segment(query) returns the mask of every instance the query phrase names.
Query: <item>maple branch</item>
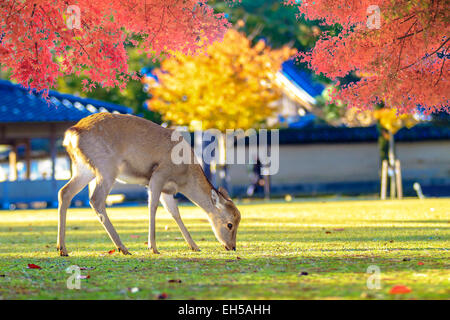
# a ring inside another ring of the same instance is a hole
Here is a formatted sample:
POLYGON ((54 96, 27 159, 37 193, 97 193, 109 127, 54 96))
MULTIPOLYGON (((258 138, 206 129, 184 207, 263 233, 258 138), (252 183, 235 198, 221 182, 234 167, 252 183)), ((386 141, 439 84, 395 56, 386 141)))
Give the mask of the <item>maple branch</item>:
MULTIPOLYGON (((403 39, 401 41, 401 45, 398 61, 397 67, 397 71, 398 71, 400 67, 401 61, 402 52, 404 47, 404 40, 403 42, 404 36, 403 39)), ((410 27, 406 33, 407 34, 409 33, 416 24, 417 22, 417 18, 416 20, 410 27)))
POLYGON ((450 38, 446 38, 448 39, 440 45, 436 50, 431 53, 426 55, 420 59, 413 63, 407 66, 402 68, 401 71, 406 69, 414 65, 423 60, 432 56, 438 52, 450 39, 450 38))
POLYGON ((154 35, 151 41, 149 42, 153 44, 153 42, 156 37, 162 29, 165 16, 166 10, 168 7, 165 6, 163 12, 161 19, 160 25, 158 29, 154 35))
POLYGON ((446 58, 444 58, 442 64, 440 71, 440 73, 436 82, 434 85, 435 86, 440 82, 443 72, 444 65, 446 60, 446 58))
POLYGON ((408 37, 416 35, 422 32, 428 28, 424 28, 420 30, 419 30, 416 32, 408 34, 405 35, 396 39, 397 40, 402 40, 408 37))

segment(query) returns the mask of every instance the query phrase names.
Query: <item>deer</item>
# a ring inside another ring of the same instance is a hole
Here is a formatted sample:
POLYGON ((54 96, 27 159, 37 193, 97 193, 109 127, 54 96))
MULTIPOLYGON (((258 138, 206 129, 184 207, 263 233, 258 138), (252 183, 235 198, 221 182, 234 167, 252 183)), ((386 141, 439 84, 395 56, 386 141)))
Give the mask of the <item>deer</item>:
POLYGON ((57 250, 60 256, 68 256, 65 240, 66 222, 66 214, 73 198, 77 194, 89 184, 89 203, 118 251, 126 255, 131 254, 120 239, 106 212, 106 199, 116 180, 124 183, 139 184, 147 187, 149 215, 148 248, 155 254, 159 254, 156 244, 155 227, 156 214, 159 203, 172 215, 189 247, 194 251, 200 251, 181 219, 175 194, 180 193, 205 211, 215 237, 226 250, 236 250, 236 236, 241 217, 241 214, 224 188, 215 189, 206 177, 199 162, 180 163, 172 161, 171 154, 172 149, 178 143, 188 144, 189 151, 194 155, 192 148, 182 137, 176 142, 172 137, 174 129, 166 128, 148 120, 133 115, 115 114, 100 112, 84 118, 65 132, 63 144, 72 162, 72 178, 58 192, 58 227, 57 250))

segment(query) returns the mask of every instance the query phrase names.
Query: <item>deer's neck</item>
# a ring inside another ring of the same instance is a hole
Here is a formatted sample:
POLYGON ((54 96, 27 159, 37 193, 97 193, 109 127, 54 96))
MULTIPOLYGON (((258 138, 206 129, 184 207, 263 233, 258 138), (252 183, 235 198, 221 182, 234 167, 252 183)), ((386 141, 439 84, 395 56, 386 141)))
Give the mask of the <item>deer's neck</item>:
POLYGON ((216 211, 214 206, 211 200, 211 195, 212 187, 203 172, 202 168, 198 165, 194 165, 194 170, 191 170, 189 180, 183 193, 186 197, 204 210, 208 215, 212 215, 216 211))

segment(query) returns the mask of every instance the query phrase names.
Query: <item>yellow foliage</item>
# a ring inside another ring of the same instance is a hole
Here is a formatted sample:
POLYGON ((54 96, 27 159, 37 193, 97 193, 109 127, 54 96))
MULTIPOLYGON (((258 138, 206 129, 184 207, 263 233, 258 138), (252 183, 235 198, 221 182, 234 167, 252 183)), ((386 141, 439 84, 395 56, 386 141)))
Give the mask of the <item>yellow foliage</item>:
POLYGON ((393 109, 387 108, 383 108, 374 111, 374 117, 379 120, 381 126, 388 131, 393 134, 394 134, 399 130, 404 127, 410 128, 414 126, 417 122, 412 115, 408 114, 397 115, 397 112, 395 108, 393 109))
POLYGON ((174 125, 187 125, 191 127, 194 122, 196 126, 200 120, 203 129, 215 128, 222 131, 239 128, 246 129, 262 125, 266 119, 274 114, 277 110, 270 104, 280 98, 281 92, 274 84, 274 77, 281 67, 282 63, 294 54, 295 50, 285 47, 274 51, 261 40, 253 47, 250 40, 234 29, 229 29, 222 42, 216 42, 209 46, 205 54, 189 56, 176 53, 171 57, 163 61, 160 69, 156 71, 159 83, 150 78, 145 79, 149 83, 152 97, 148 102, 149 109, 162 113, 164 119, 174 125))

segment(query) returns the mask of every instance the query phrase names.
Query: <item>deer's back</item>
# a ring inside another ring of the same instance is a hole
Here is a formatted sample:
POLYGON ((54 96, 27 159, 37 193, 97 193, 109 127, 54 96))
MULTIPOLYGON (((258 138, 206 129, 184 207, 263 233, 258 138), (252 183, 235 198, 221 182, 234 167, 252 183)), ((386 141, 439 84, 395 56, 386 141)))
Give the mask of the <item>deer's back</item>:
POLYGON ((171 141, 172 130, 160 126, 150 121, 135 116, 104 113, 97 113, 81 120, 75 125, 67 130, 64 143, 68 152, 74 161, 82 161, 88 164, 91 168, 103 170, 103 168, 118 170, 118 174, 140 177, 147 179, 158 165, 171 163, 170 159, 172 147, 178 142, 171 141))

